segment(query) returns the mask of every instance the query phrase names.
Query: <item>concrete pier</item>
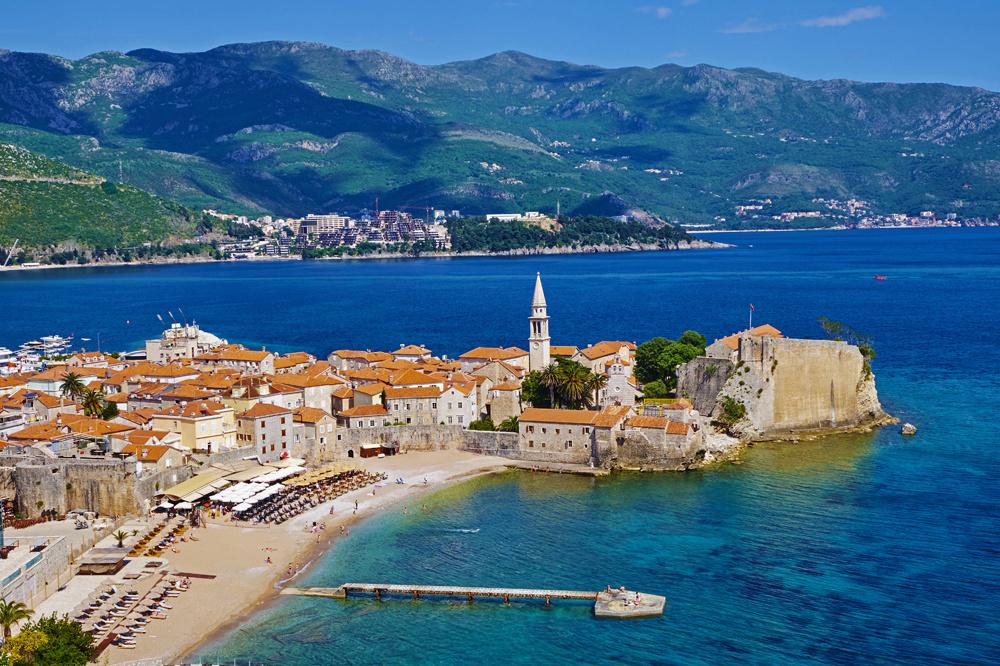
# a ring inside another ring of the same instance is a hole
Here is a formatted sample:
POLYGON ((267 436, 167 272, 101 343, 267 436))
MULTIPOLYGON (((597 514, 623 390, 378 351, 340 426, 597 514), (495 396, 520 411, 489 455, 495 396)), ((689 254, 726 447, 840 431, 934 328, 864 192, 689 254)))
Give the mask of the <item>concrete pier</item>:
POLYGON ((662 615, 665 605, 665 597, 620 590, 598 592, 550 589, 506 588, 450 586, 370 583, 346 583, 336 588, 313 587, 305 588, 287 588, 281 591, 285 595, 313 596, 344 599, 353 594, 370 595, 381 602, 383 596, 406 597, 418 600, 424 597, 448 597, 464 599, 471 603, 476 599, 497 599, 508 605, 512 600, 544 600, 546 606, 557 600, 572 600, 594 602, 594 616, 608 618, 635 618, 662 615))

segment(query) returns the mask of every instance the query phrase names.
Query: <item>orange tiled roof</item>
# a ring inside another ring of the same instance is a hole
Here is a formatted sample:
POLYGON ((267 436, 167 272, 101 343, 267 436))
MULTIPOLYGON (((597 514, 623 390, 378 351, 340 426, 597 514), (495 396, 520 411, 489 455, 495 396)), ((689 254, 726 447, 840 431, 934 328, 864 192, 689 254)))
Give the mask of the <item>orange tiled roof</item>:
POLYGON ((274 361, 275 370, 288 368, 303 364, 311 363, 313 359, 311 355, 305 352, 293 352, 277 358, 274 361))
POLYGON ((356 392, 371 396, 374 396, 379 394, 386 390, 386 384, 377 382, 358 385, 354 390, 356 392))
POLYGON ((633 351, 636 349, 635 344, 627 341, 601 341, 589 347, 580 350, 580 353, 589 360, 595 360, 609 355, 616 354, 623 346, 633 351))
POLYGON ((445 377, 439 373, 427 373, 416 370, 404 370, 393 374, 389 378, 389 383, 394 386, 401 386, 438 383, 444 381, 445 377))
POLYGON ((770 324, 765 324, 753 328, 732 334, 723 338, 718 341, 733 350, 738 349, 738 341, 740 336, 746 334, 757 337, 768 336, 778 338, 784 337, 781 332, 770 324))
POLYGON ((529 407, 525 409, 519 418, 519 422, 525 423, 530 422, 581 425, 592 425, 600 412, 587 410, 553 409, 529 407))
POLYGON ((633 416, 626 421, 626 426, 638 428, 648 428, 665 429, 670 420, 664 417, 648 416, 633 416))
POLYGON ((390 353, 394 356, 399 355, 419 355, 430 354, 431 350, 419 345, 411 345, 402 346, 390 353))
POLYGON ((573 356, 578 351, 578 347, 574 345, 550 345, 550 354, 554 357, 565 357, 567 358, 573 356))
POLYGON ((287 414, 291 412, 289 409, 275 405, 264 403, 258 403, 239 415, 240 418, 261 418, 283 414, 287 414))
POLYGON ((415 398, 439 398, 443 390, 436 387, 387 387, 385 390, 385 397, 387 400, 392 399, 415 398))
POLYGON ((631 410, 630 406, 620 405, 614 405, 603 408, 598 414, 594 421, 594 425, 598 427, 612 427, 629 414, 631 410))
POLYGON ((154 413, 159 416, 195 418, 202 417, 213 416, 231 408, 216 400, 202 400, 200 401, 193 401, 184 406, 179 405, 154 413))
POLYGON ((346 386, 340 386, 333 391, 331 395, 334 397, 342 399, 351 398, 353 395, 353 391, 350 387, 345 385, 346 386))
POLYGON ((135 455, 140 462, 158 462, 172 447, 165 445, 156 445, 136 444, 130 443, 122 447, 121 452, 127 455, 135 455))
POLYGON ((370 416, 383 416, 388 415, 388 412, 383 405, 363 405, 344 410, 341 412, 341 416, 347 417, 370 416))
POLYGON ((492 390, 503 391, 515 391, 521 389, 521 385, 515 382, 503 382, 492 387, 492 390))
POLYGON ((478 347, 461 354, 459 358, 470 360, 476 360, 480 359, 487 360, 509 360, 529 355, 528 352, 517 347, 510 347, 506 348, 500 347, 478 347))
POLYGON ((171 434, 169 431, 136 429, 128 433, 126 437, 129 443, 142 445, 153 439, 161 440, 171 434))
POLYGON ((674 421, 670 421, 667 425, 667 433, 674 435, 687 435, 689 432, 690 424, 684 422, 674 421))
POLYGON ((322 409, 309 407, 301 407, 293 411, 293 418, 295 422, 310 423, 316 423, 320 421, 325 417, 331 416, 327 412, 322 409))

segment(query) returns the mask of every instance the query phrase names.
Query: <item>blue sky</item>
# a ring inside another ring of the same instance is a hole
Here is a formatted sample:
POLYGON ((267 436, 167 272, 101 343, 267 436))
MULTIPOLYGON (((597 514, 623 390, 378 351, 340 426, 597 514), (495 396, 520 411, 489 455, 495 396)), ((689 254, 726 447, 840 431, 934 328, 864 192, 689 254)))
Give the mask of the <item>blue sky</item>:
POLYGON ((861 0, 854 2, 830 0, 575 0, 287 0, 279 3, 250 0, 168 0, 160 2, 109 0, 0 0, 0 48, 55 53, 74 58, 101 50, 127 50, 144 47, 178 51, 202 50, 225 43, 277 39, 318 41, 345 48, 379 48, 426 65, 479 57, 509 48, 544 57, 609 66, 708 63, 728 67, 757 67, 807 78, 848 78, 871 81, 940 81, 1000 90, 1000 55, 995 43, 1000 20, 1000 0, 861 0))

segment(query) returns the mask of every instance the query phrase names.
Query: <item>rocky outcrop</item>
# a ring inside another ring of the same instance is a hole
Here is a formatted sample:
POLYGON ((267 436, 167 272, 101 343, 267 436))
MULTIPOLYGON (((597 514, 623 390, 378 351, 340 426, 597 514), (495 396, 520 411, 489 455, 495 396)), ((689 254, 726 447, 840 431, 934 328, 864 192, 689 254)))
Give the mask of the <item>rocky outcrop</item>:
POLYGON ((879 402, 874 376, 857 347, 844 342, 745 336, 740 339, 735 362, 717 396, 712 415, 714 422, 734 436, 746 441, 782 438, 795 433, 868 429, 891 421, 879 402))

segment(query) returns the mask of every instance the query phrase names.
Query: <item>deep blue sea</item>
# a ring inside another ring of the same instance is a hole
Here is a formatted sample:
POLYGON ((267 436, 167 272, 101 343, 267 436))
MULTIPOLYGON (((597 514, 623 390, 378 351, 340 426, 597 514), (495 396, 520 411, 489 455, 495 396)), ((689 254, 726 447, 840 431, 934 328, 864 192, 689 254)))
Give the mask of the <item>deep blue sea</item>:
POLYGON ((791 336, 819 336, 818 315, 842 320, 875 337, 878 390, 888 410, 921 428, 916 438, 903 440, 896 428, 808 443, 756 446, 737 463, 692 473, 623 474, 604 479, 513 473, 469 482, 432 495, 407 515, 396 509, 363 523, 313 567, 304 584, 334 585, 349 579, 592 589, 619 584, 669 597, 663 618, 624 622, 594 620, 587 605, 512 607, 483 603, 337 601, 294 597, 276 602, 227 635, 200 649, 198 656, 293 666, 326 663, 545 663, 711 664, 1000 663, 1000 229, 727 234, 711 236, 740 247, 713 251, 488 259, 240 264, 61 270, 0 275, 0 343, 10 346, 51 332, 100 339, 104 349, 133 347, 162 328, 155 314, 183 314, 231 341, 324 354, 337 347, 386 348, 416 342, 452 356, 479 344, 524 344, 534 272, 543 274, 555 344, 586 344, 602 339, 642 340, 694 328, 714 339, 745 326, 749 302, 756 305, 755 323, 770 322, 791 336))

